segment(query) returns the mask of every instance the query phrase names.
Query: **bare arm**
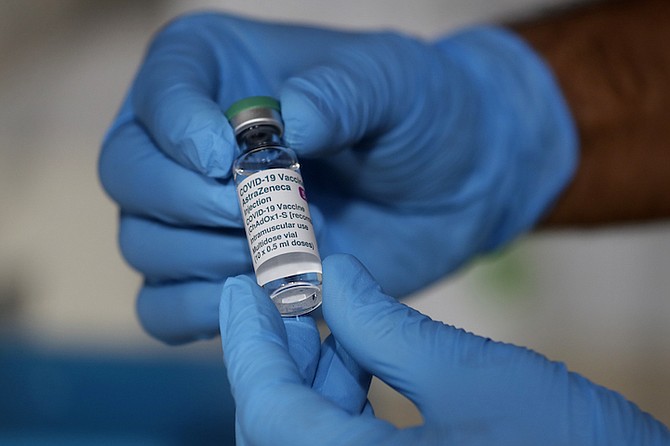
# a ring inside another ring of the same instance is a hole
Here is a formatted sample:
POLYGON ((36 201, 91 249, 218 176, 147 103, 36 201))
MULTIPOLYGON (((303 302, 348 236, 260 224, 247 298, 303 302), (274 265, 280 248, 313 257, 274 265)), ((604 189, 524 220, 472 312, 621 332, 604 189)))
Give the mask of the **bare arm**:
POLYGON ((595 3, 548 17, 513 25, 513 29, 528 41, 545 59, 555 72, 576 121, 580 139, 580 162, 576 176, 544 221, 543 226, 580 226, 670 218, 670 0, 613 0, 595 3))

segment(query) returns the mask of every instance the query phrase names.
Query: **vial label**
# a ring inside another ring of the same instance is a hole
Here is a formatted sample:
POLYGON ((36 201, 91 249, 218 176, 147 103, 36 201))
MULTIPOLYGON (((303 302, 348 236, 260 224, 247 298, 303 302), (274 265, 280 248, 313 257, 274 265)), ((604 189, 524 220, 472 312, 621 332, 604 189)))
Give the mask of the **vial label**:
POLYGON ((254 268, 257 275, 257 281, 261 285, 288 275, 285 268, 277 268, 263 269, 262 273, 258 270, 266 262, 281 255, 295 253, 306 253, 314 256, 314 260, 308 263, 310 267, 309 271, 295 271, 291 274, 300 274, 306 272, 321 272, 320 258, 317 245, 302 178, 298 172, 288 169, 270 169, 255 173, 241 181, 237 187, 237 191, 254 268))

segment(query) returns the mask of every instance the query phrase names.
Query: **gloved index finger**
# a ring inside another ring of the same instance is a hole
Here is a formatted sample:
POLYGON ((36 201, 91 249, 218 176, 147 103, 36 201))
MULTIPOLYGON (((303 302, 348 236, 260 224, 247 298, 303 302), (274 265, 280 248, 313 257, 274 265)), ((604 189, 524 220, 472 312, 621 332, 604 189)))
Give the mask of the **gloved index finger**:
POLYGON ((167 27, 155 38, 141 67, 131 91, 132 105, 137 117, 160 147, 167 155, 184 166, 201 173, 215 177, 227 177, 230 173, 230 167, 234 156, 235 140, 233 133, 216 99, 221 75, 213 35, 208 32, 204 23, 192 23, 197 19, 180 19, 167 27))
POLYGON ((308 316, 301 316, 297 317, 283 318, 286 332, 289 353, 294 360, 303 378, 303 383, 311 386, 316 372, 321 350, 320 337, 316 323, 312 317, 308 316))
POLYGON ((242 223, 234 185, 231 180, 225 182, 204 176, 180 165, 169 158, 155 145, 155 141, 146 134, 146 130, 133 119, 122 124, 117 122, 103 145, 99 160, 99 173, 102 184, 107 192, 119 205, 124 212, 151 218, 170 225, 193 227, 240 227, 242 223))
POLYGON ((224 356, 234 393, 238 390, 244 395, 255 388, 257 383, 262 377, 266 367, 272 368, 272 377, 281 377, 282 381, 302 385, 302 378, 296 365, 288 353, 288 343, 286 331, 280 316, 261 288, 256 285, 251 278, 243 276, 230 278, 224 283, 219 309, 220 330, 224 356))
MULTIPOLYGON (((353 257, 346 255, 334 255, 324 259, 324 317, 335 336, 347 352, 366 369, 409 398, 421 409, 421 405, 432 399, 437 392, 431 385, 443 370, 440 359, 452 354, 456 335, 439 323, 434 322, 425 316, 384 294, 379 286, 361 264, 353 257)), ((446 384, 446 378, 441 381, 446 384)))
POLYGON ((326 398, 351 414, 357 415, 362 413, 367 403, 367 397, 372 377, 369 373, 362 369, 331 335, 326 340, 323 345, 318 367, 312 387, 326 398))

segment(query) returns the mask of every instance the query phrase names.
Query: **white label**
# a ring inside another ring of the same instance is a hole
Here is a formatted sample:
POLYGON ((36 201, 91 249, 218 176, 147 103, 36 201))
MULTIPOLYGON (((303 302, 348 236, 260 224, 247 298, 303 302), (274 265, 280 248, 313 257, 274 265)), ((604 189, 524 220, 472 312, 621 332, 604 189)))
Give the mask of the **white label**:
POLYGON ((254 268, 258 283, 262 285, 285 276, 281 269, 272 268, 261 276, 259 269, 263 263, 280 255, 299 252, 315 255, 314 261, 318 266, 307 271, 296 271, 292 274, 315 271, 321 272, 319 254, 302 178, 299 173, 289 169, 269 169, 254 174, 244 179, 237 187, 237 191, 254 268))

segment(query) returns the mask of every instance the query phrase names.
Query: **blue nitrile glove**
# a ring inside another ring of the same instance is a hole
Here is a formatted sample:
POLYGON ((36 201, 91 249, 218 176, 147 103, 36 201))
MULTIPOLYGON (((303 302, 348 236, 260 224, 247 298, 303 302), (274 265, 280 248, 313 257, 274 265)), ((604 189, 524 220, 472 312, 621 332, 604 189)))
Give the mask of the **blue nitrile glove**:
MULTIPOLYGON (((488 445, 670 445, 670 433, 667 428, 618 394, 599 386, 530 350, 486 339, 431 319, 385 295, 363 266, 350 256, 338 255, 324 260, 323 314, 336 340, 352 359, 414 402, 423 417, 424 425, 400 430, 366 411, 361 414, 343 410, 305 383, 286 349, 281 318, 260 289, 247 279, 229 279, 224 288, 220 310, 223 351, 238 415, 238 437, 253 445, 419 445, 423 444, 488 445)), ((340 368, 331 372, 331 380, 338 372, 346 377, 348 368, 340 368)))
MULTIPOLYGON (((237 339, 237 343, 227 344, 224 340, 224 358, 233 358, 239 355, 259 355, 266 357, 267 351, 275 350, 280 354, 274 353, 269 354, 263 366, 278 370, 280 377, 284 374, 290 378, 284 383, 289 387, 298 386, 311 389, 330 404, 336 404, 343 412, 358 415, 372 412, 366 397, 372 377, 354 361, 330 335, 319 349, 319 333, 313 318, 306 316, 282 319, 276 308, 268 298, 266 292, 247 276, 229 278, 223 288, 221 314, 228 324, 222 333, 222 339, 237 339)), ((238 446, 252 444, 244 433, 245 429, 263 429, 264 420, 249 424, 249 420, 255 416, 256 407, 238 407, 236 409, 236 434, 238 446)), ((258 371, 244 366, 228 371, 244 376, 244 383, 230 383, 234 390, 238 384, 244 387, 250 386, 262 394, 273 395, 274 389, 265 386, 262 375, 257 388, 254 383, 258 371)), ((294 417, 291 413, 276 412, 272 416, 278 425, 284 417, 294 417)), ((306 424, 313 423, 314 417, 301 420, 306 424)), ((285 394, 288 402, 293 396, 285 394)), ((292 444, 281 442, 273 444, 292 444)), ((238 390, 244 392, 244 388, 238 390)))
MULTIPOLYGON (((274 325, 273 339, 279 342, 288 361, 292 371, 300 384, 309 387, 348 413, 359 414, 372 410, 366 398, 372 376, 359 367, 330 335, 321 346, 319 332, 313 318, 309 316, 276 319, 277 310, 272 304, 263 307, 260 311, 265 314, 254 313, 249 323, 259 316, 274 325)), ((224 299, 235 299, 239 293, 252 293, 259 299, 269 300, 266 293, 249 277, 230 278, 228 285, 224 287, 224 299)), ((237 445, 242 446, 247 444, 245 437, 241 436, 240 413, 237 409, 235 418, 237 445)), ((234 317, 247 318, 247 310, 235 312, 234 317)), ((265 336, 261 329, 258 333, 261 338, 265 336)), ((235 355, 234 347, 229 354, 235 355)), ((246 348, 240 344, 236 348, 246 348)), ((255 307, 250 311, 254 311, 259 307, 255 307)), ((249 325, 243 324, 249 330, 249 325)))
POLYGON ((251 261, 229 168, 237 152, 233 134, 222 112, 233 102, 249 95, 274 95, 281 100, 286 129, 285 139, 300 155, 322 257, 334 252, 353 253, 370 269, 386 291, 401 297, 445 275, 478 253, 492 250, 532 227, 570 177, 575 160, 576 140, 570 116, 551 74, 531 50, 513 34, 498 28, 471 28, 433 44, 395 33, 354 33, 250 21, 223 15, 207 14, 181 18, 166 27, 155 38, 120 113, 106 137, 100 161, 100 176, 104 187, 121 208, 120 243, 124 257, 147 278, 138 298, 138 312, 146 330, 169 343, 216 335, 218 328, 217 309, 221 283, 228 277, 251 272, 251 261))

